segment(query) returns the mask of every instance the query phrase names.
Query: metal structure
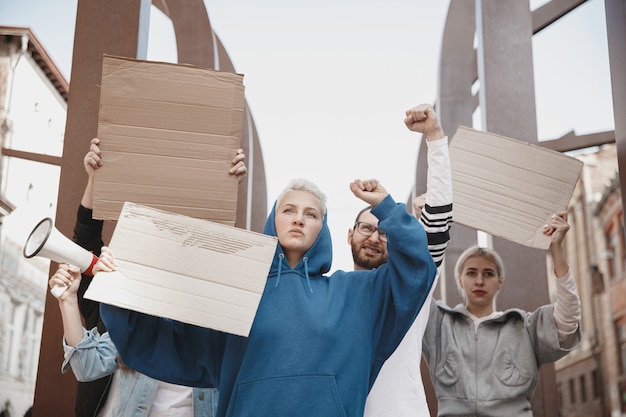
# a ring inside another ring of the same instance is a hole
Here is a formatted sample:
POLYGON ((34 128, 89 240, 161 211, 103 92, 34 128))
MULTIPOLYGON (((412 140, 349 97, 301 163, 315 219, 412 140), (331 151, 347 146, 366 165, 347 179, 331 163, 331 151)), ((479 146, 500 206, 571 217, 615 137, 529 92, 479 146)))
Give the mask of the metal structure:
MULTIPOLYGON (((103 54, 142 59, 146 59, 150 0, 78 0, 71 79, 59 192, 58 210, 55 225, 66 236, 72 236, 76 212, 86 181, 82 160, 92 138, 97 136, 98 117, 103 54)), ((171 19, 175 31, 178 53, 178 62, 226 71, 234 71, 233 66, 222 44, 212 30, 203 0, 155 0, 153 4, 171 19)), ((59 373, 59 338, 63 333, 61 319, 56 299, 47 294, 42 340, 33 410, 34 417, 47 417, 53 409, 55 416, 74 416, 75 389, 76 383, 74 375, 59 373)), ((254 122, 246 104, 241 146, 247 156, 248 175, 247 183, 239 188, 236 226, 262 232, 267 209, 265 176, 261 151, 254 122)), ((104 230, 104 241, 109 242, 114 227, 113 223, 107 223, 104 230)))
MULTIPOLYGON (((626 112, 626 2, 622 0, 605 0, 606 8, 615 119, 615 132, 603 132, 591 135, 577 136, 571 133, 555 141, 538 142, 534 89, 532 50, 532 36, 583 4, 586 0, 552 0, 531 12, 528 0, 455 0, 450 2, 442 43, 437 109, 445 130, 451 137, 460 125, 472 126, 474 111, 480 107, 482 119, 482 129, 563 152, 617 141, 621 185, 626 183, 626 121, 623 116, 626 112), (472 88, 478 82, 478 93, 472 94, 472 88), (473 47, 476 38, 477 48, 473 47)), ((507 278, 516 282, 515 286, 505 286, 498 298, 499 310, 515 306, 529 311, 549 302, 544 252, 493 237, 493 247, 501 254, 507 267, 507 278)), ((540 381, 533 400, 534 416, 558 416, 558 409, 554 365, 542 367, 540 381)), ((463 250, 477 241, 475 230, 456 224, 451 231, 451 241, 446 254, 446 276, 453 277, 456 260, 463 250)), ((426 149, 422 147, 418 156, 415 195, 426 191, 426 149)), ((430 380, 424 378, 432 416, 436 414, 436 401, 430 380)), ((448 286, 445 295, 448 304, 453 305, 462 301, 454 286, 448 286)), ((427 369, 423 365, 422 372, 428 376, 427 369)))
MULTIPOLYGON (((528 0, 453 0, 450 4, 442 45, 439 94, 437 105, 445 132, 454 132, 459 125, 471 126, 474 110, 480 106, 485 130, 537 144, 537 136, 531 40, 533 35, 580 5, 585 0, 551 0, 531 13, 528 0), (480 86, 478 95, 472 94, 472 86, 477 80, 480 86), (475 33, 478 40, 477 50, 473 44, 475 33)), ((71 234, 78 205, 85 182, 82 159, 90 139, 96 135, 102 53, 144 59, 147 33, 145 23, 149 18, 150 0, 78 0, 74 49, 64 150, 56 225, 66 236, 71 234)), ((180 62, 233 72, 233 67, 221 43, 212 31, 203 0, 154 0, 153 4, 173 20, 180 62)), ((33 415, 43 417, 55 409, 55 415, 73 415, 75 380, 71 374, 61 375, 58 368, 59 339, 62 329, 56 301, 49 295, 47 300, 33 415)), ((622 115, 626 114, 626 2, 622 0, 605 0, 614 99, 615 129, 621 184, 626 184, 626 120, 622 115)), ((548 301, 544 253, 494 238, 494 246, 503 256, 510 271, 523 271, 525 286, 516 286, 516 295, 504 291, 499 300, 501 307, 512 305, 530 310, 548 301)), ((247 154, 250 173, 246 190, 239 195, 238 226, 260 231, 266 215, 265 177, 258 138, 250 112, 246 110, 243 147, 247 154)), ((557 416, 554 368, 545 366, 533 405, 535 416, 557 416)), ((448 274, 460 252, 475 241, 475 231, 455 224, 447 257, 448 274)), ((569 136, 545 145, 562 151, 613 141, 608 133, 581 137, 569 136)), ((416 193, 425 191, 425 154, 419 153, 416 175, 416 193)), ((105 226, 105 241, 110 237, 112 225, 105 226)), ((459 300, 451 290, 447 301, 459 300)))

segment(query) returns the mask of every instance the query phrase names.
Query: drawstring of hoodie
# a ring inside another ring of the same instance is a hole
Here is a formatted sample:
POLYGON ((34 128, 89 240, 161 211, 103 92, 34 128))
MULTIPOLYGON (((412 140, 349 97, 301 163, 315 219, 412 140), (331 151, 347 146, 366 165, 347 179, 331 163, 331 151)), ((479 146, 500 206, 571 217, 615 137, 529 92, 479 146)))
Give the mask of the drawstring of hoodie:
POLYGON ((277 280, 275 286, 276 287, 278 287, 280 281, 282 268, 282 264, 284 256, 283 252, 282 254, 281 252, 279 255, 278 269, 277 276, 277 280))
POLYGON ((308 271, 308 257, 304 257, 303 259, 305 272, 306 277, 308 286, 311 293, 313 293, 313 291, 310 283, 310 279, 308 271))
MULTIPOLYGON (((282 269, 282 265, 284 257, 283 253, 279 254, 279 258, 277 276, 275 287, 278 287, 280 281, 282 269)), ((313 293, 312 287, 310 283, 310 277, 308 271, 308 257, 304 257, 303 260, 307 284, 311 293, 313 293)))

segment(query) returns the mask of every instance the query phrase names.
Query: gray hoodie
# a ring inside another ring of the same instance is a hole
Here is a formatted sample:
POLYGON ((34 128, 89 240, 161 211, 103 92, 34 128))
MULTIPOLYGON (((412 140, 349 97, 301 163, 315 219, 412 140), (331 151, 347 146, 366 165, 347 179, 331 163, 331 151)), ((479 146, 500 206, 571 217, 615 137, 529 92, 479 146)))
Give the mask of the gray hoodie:
POLYGON ((466 308, 460 304, 452 308, 434 300, 431 304, 430 317, 423 340, 423 353, 427 361, 438 400, 438 416, 488 416, 501 417, 505 416, 528 417, 533 415, 530 402, 537 383, 539 368, 542 364, 556 361, 578 346, 581 338, 580 328, 563 343, 559 343, 553 315, 554 304, 545 305, 531 313, 516 309, 507 310, 498 316, 484 321, 476 327, 466 308))

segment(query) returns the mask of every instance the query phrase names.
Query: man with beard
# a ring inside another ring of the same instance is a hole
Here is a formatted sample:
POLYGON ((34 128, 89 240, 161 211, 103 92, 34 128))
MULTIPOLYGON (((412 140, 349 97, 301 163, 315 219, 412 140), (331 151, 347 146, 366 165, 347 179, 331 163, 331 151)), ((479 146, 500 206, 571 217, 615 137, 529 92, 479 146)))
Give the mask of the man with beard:
MULTIPOLYGON (((452 192, 450 164, 448 150, 448 140, 444 133, 436 113, 430 104, 422 104, 407 111, 404 122, 410 130, 424 134, 428 148, 427 157, 428 169, 426 194, 416 197, 413 202, 414 215, 418 216, 427 233, 429 250, 439 271, 442 264, 445 250, 449 241, 449 230, 452 224, 452 192)), ((423 307, 413 324, 396 350, 384 364, 367 398, 365 412, 365 417, 399 416, 424 417, 430 416, 421 377, 420 365, 423 334, 428 320, 429 309, 423 307)), ((378 220, 370 211, 371 207, 367 207, 358 214, 353 227, 348 231, 348 242, 351 247, 355 270, 374 269, 385 263, 387 258, 386 233, 378 228, 378 220)), ((435 281, 425 303, 429 303, 437 281, 435 281)))

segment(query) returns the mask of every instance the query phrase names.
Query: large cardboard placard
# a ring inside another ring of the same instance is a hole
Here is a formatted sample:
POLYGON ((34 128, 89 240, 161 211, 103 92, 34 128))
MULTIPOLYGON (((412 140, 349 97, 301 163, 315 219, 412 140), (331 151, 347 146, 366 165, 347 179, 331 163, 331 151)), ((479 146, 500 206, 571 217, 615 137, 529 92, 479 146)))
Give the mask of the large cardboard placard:
POLYGON ((583 166, 582 161, 532 144, 498 135, 461 126, 456 132, 450 145, 450 153, 453 189, 454 222, 530 247, 548 249, 550 239, 542 233, 543 227, 553 213, 566 209, 571 198, 583 166))
POLYGON ((243 75, 223 72, 187 65, 135 60, 104 55, 98 128, 104 164, 96 173, 94 186, 93 215, 96 219, 117 220, 124 201, 131 201, 167 211, 226 224, 234 225, 237 200, 237 179, 227 172, 240 144, 244 106, 243 75))
POLYGON ((118 265, 118 270, 110 273, 104 272, 97 273, 85 294, 85 298, 140 312, 244 336, 248 335, 258 307, 276 248, 277 238, 221 224, 162 211, 136 204, 126 202, 123 207, 110 244, 118 265))

